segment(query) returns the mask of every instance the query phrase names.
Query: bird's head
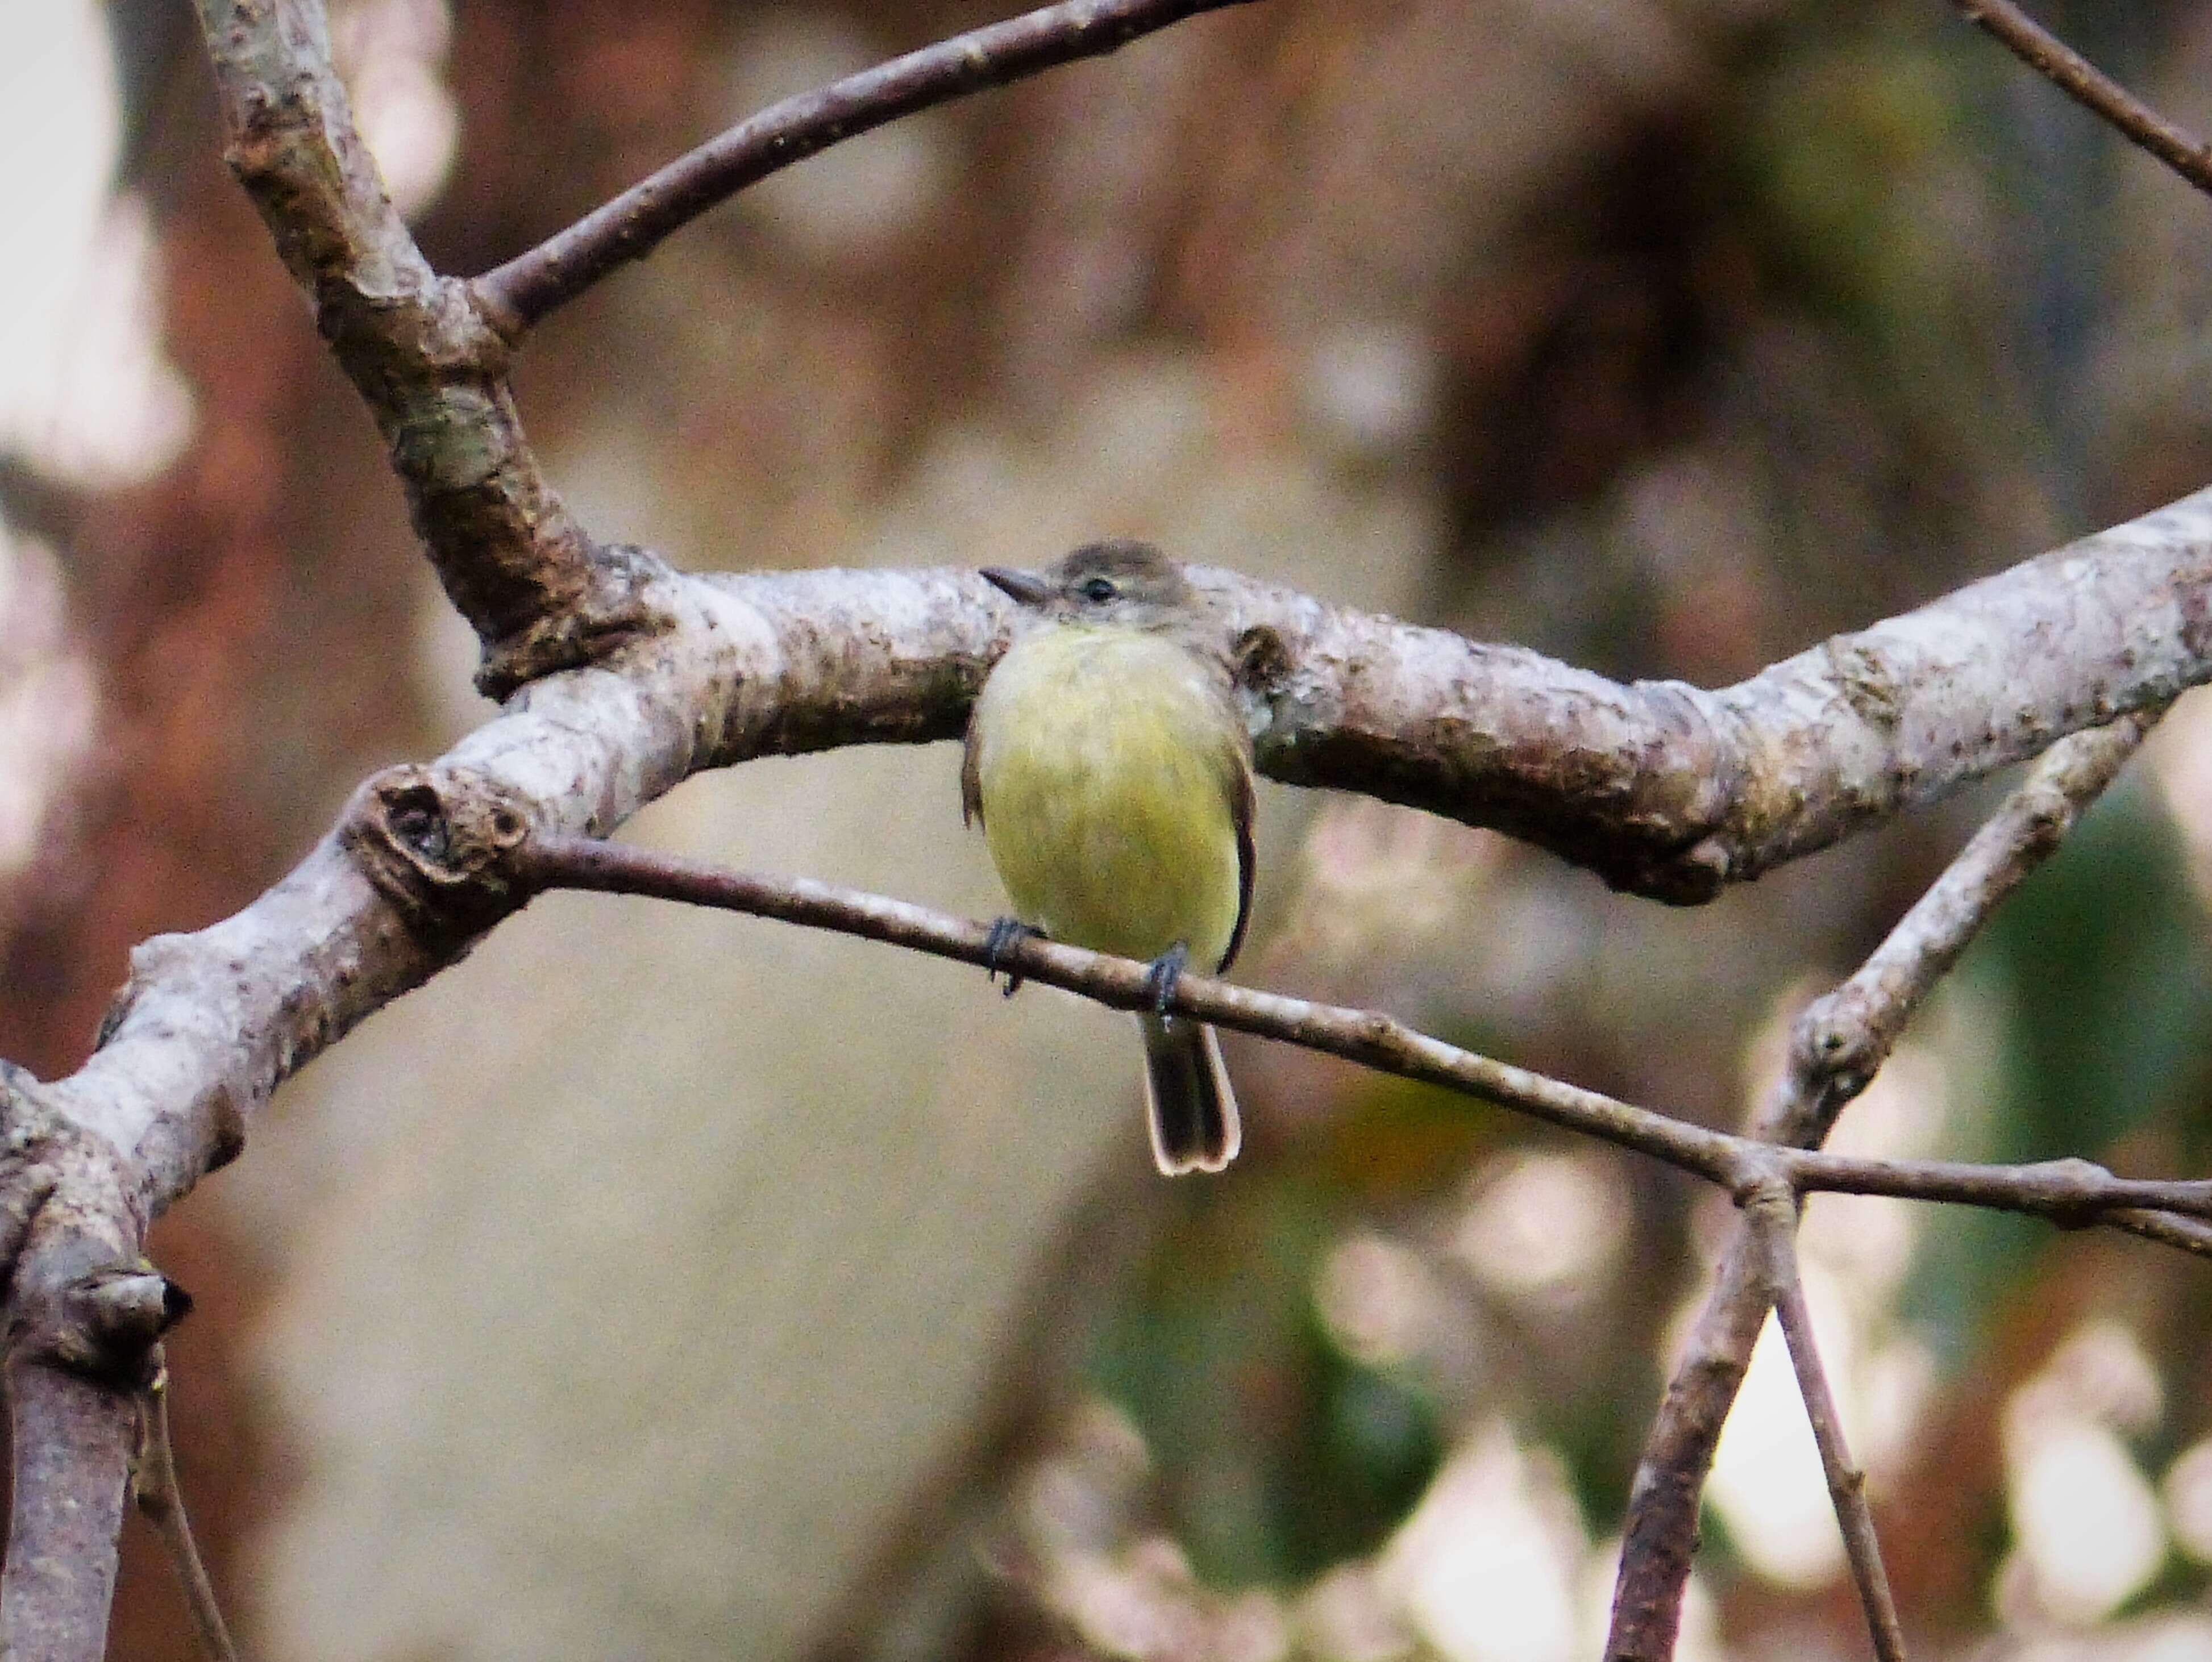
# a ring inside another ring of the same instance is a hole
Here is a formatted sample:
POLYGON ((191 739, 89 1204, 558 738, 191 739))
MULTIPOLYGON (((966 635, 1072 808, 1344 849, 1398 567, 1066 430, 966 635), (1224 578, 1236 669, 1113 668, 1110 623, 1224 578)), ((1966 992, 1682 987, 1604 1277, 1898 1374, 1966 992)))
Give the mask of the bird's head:
POLYGON ((1019 604, 1060 622, 1110 624, 1144 628, 1189 621, 1203 602, 1179 566, 1147 543, 1116 538, 1081 546, 1041 572, 986 567, 980 574, 1019 604))

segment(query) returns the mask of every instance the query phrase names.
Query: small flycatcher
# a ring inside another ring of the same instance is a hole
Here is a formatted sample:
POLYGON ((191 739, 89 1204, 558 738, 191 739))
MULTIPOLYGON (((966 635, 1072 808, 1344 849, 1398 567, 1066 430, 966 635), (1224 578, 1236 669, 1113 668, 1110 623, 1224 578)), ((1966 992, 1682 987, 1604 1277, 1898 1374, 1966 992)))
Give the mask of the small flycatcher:
MULTIPOLYGON (((991 673, 970 716, 962 778, 963 819, 978 819, 1021 925, 1087 949, 1152 961, 1161 1004, 1187 961, 1214 973, 1230 967, 1244 934, 1252 890, 1254 794, 1249 736, 1237 704, 1211 605, 1176 564, 1145 543, 1115 540, 1081 547, 1042 573, 990 567, 981 573, 1034 616, 991 673)), ((1163 1174, 1222 1170, 1242 1141, 1237 1107, 1212 1028, 1163 1011, 1140 1014, 1152 1150, 1163 1174)))

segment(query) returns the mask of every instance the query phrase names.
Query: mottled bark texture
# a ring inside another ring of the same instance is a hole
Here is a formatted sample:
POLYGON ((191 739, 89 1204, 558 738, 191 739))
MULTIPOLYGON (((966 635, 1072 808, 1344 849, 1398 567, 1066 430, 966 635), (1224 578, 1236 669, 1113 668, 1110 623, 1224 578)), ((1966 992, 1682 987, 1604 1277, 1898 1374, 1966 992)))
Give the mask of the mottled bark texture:
POLYGON ((651 627, 639 590, 610 569, 546 479, 523 434, 508 380, 508 346, 477 308, 465 282, 434 273, 398 213, 357 131, 332 64, 321 8, 292 0, 202 0, 199 9, 229 135, 226 161, 271 231, 281 258, 313 304, 319 329, 375 419, 405 493, 412 521, 450 598, 485 644, 480 681, 487 691, 503 692, 533 675, 586 659, 608 640, 651 627))

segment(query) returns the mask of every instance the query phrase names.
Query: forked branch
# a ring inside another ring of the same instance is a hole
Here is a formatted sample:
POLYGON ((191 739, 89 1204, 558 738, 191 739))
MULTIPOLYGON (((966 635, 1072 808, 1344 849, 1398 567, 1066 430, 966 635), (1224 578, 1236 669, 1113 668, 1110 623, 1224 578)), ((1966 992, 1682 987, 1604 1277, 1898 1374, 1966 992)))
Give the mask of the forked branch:
MULTIPOLYGON (((1756 1135, 1780 1144, 1814 1148, 1825 1139, 1840 1111, 1871 1081, 1925 998, 2008 895, 2057 849, 2088 806, 2106 789, 2160 713, 2154 710, 2055 744, 1856 973, 1806 1010, 1795 1024, 1784 1070, 1759 1119, 1756 1135)), ((1715 1451, 1771 1300, 1750 1217, 1739 1220, 1648 1435, 1632 1494, 1607 1651, 1607 1658, 1656 1662, 1673 1655, 1683 1596, 1697 1543, 1698 1512, 1715 1451)), ((2199 1221, 2141 1214, 2123 1226, 2185 1251, 2212 1257, 2212 1235, 2199 1221)))
POLYGON ((1069 0, 942 41, 773 105, 660 169, 542 244, 476 279, 473 287, 485 309, 511 340, 628 261, 642 258, 674 231, 770 173, 906 114, 1036 74, 1045 69, 1107 52, 1200 13, 1244 3, 1249 0, 1069 0))

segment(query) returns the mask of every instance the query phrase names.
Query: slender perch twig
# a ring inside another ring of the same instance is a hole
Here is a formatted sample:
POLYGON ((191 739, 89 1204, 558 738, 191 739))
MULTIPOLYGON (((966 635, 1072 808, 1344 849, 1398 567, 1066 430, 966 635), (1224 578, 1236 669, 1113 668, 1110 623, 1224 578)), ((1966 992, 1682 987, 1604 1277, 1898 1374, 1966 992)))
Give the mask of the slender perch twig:
MULTIPOLYGON (((1795 1026, 1787 1065, 1759 1120, 1757 1135, 1778 1143, 1811 1147, 1823 1140, 1844 1107, 1869 1083, 1924 998, 2009 894, 2057 847, 2087 808, 2106 789, 2162 711, 2150 711, 2055 744, 1856 974, 1805 1011, 1795 1026)), ((1759 1254, 1748 1218, 1740 1220, 1649 1434, 1633 1488, 1607 1653, 1608 1658, 1659 1659, 1672 1655, 1692 1556, 1704 1481, 1770 1303, 1755 1266, 1759 1254)), ((2212 1229, 2169 1214, 2139 1214, 2113 1224, 2199 1255, 2212 1256, 2212 1229)))
POLYGON ((2063 41, 2026 15, 2009 0, 1953 0, 1962 15, 2068 94, 2200 190, 2212 193, 2212 149, 2196 135, 2160 116, 2063 41))
POLYGON ((1784 1335, 1823 1467, 1856 1586, 1859 1591, 1875 1651, 1881 1662, 1906 1662, 1904 1638, 1865 1495, 1864 1474, 1852 1460, 1819 1352, 1798 1268, 1795 1241, 1798 1210, 1795 1198, 1779 1191, 1753 1197, 1742 1208, 1742 1224, 1753 1238, 1765 1283, 1784 1335))
POLYGON ((140 1512, 155 1526, 179 1577, 202 1648, 216 1662, 239 1661, 190 1526, 175 1467, 167 1410, 168 1375, 160 1346, 154 1352, 155 1377, 138 1396, 139 1447, 132 1474, 131 1495, 140 1512))
MULTIPOLYGON (((1837 1191, 1959 1203, 2045 1216, 2069 1227, 2106 1221, 2126 1229, 2128 1215, 2139 1208, 2212 1219, 2212 1182, 2127 1180, 2075 1159, 2002 1168, 1960 1162, 1863 1160, 1777 1146, 1759 1139, 1710 1130, 1443 1043, 1378 1012, 1329 1006, 1188 974, 1176 984, 1170 1007, 1203 1021, 1343 1057, 1367 1066, 1483 1098, 1577 1132, 1634 1149, 1740 1192, 1778 1180, 1797 1192, 1837 1191)), ((809 880, 764 876, 591 838, 543 836, 523 841, 509 856, 516 883, 526 890, 564 888, 647 895, 732 910, 860 937, 976 965, 1000 967, 1126 1010, 1148 1007, 1155 995, 1148 965, 1033 937, 994 954, 988 926, 905 902, 809 880)))
POLYGON ((898 117, 1085 58, 1101 55, 1199 13, 1248 3, 1244 0, 1070 0, 946 39, 774 105, 669 164, 538 246, 474 280, 478 300, 511 340, 624 263, 642 258, 673 231, 767 175, 898 117))

